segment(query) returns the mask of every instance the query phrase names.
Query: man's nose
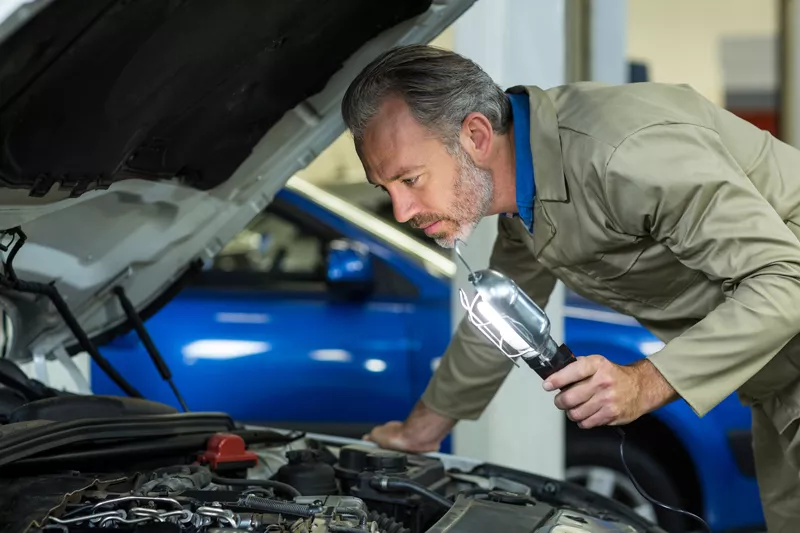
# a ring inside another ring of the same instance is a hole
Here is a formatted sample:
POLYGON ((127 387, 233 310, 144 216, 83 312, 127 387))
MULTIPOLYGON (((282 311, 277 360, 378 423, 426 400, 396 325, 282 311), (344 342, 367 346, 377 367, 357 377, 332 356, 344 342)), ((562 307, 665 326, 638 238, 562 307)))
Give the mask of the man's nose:
POLYGON ((405 195, 401 193, 394 193, 392 196, 392 202, 395 219, 400 223, 407 223, 418 211, 412 199, 409 195, 405 195))

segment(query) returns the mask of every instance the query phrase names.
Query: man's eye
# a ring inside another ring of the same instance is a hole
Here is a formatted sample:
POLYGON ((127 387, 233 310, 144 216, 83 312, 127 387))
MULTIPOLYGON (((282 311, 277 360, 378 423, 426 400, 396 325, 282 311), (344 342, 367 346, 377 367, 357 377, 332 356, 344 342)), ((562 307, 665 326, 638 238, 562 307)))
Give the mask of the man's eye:
POLYGON ((418 181, 419 177, 418 176, 411 178, 407 178, 402 180, 405 184, 410 186, 415 184, 418 181))

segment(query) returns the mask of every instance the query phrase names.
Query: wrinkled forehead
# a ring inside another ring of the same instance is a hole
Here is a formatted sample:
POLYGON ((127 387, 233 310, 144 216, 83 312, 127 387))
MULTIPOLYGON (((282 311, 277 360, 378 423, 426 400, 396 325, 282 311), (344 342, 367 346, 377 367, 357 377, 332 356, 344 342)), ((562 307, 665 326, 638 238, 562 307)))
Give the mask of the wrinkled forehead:
POLYGON ((384 103, 377 114, 366 127, 362 141, 357 148, 358 154, 365 168, 368 180, 373 183, 382 185, 405 176, 429 164, 433 158, 445 152, 443 144, 431 131, 424 127, 413 117, 406 104, 402 100, 393 98, 384 103))

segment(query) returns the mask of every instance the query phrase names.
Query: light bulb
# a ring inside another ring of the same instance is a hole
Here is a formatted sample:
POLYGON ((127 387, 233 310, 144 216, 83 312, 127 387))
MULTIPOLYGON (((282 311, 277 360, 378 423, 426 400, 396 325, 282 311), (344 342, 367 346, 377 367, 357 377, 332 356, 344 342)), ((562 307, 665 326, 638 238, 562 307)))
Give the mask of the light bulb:
POLYGON ((515 331, 491 305, 482 300, 477 302, 476 306, 480 314, 486 319, 497 329, 501 336, 501 339, 511 346, 511 347, 519 352, 527 351, 532 347, 515 331))

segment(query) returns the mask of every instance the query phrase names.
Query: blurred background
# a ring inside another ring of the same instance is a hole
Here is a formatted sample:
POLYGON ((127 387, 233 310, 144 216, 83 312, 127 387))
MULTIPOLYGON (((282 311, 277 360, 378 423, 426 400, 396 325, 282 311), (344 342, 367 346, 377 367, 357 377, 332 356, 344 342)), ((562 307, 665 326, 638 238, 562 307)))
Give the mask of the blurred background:
MULTIPOLYGON (((626 0, 621 10, 618 2, 605 4, 601 0, 593 6, 598 10, 608 9, 621 16, 615 23, 627 62, 627 81, 647 81, 689 84, 709 99, 779 136, 780 108, 779 90, 781 70, 780 51, 781 14, 787 7, 780 0, 626 0)), ((299 175, 320 186, 335 188, 353 184, 363 184, 364 174, 348 135, 344 134, 299 175)), ((451 50, 455 48, 459 20, 431 44, 451 50)), ((575 2, 572 6, 565 4, 564 9, 588 10, 592 7, 590 2, 575 2)), ((576 35, 573 40, 576 47, 585 36, 576 35)))

